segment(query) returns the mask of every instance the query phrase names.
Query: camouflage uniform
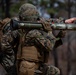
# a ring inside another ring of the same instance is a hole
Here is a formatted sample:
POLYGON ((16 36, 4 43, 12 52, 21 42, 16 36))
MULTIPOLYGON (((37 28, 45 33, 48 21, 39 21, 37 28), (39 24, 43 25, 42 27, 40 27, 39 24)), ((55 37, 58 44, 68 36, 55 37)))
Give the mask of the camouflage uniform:
MULTIPOLYGON (((39 73, 39 75, 59 75, 60 73, 59 69, 55 67, 48 65, 44 64, 48 62, 48 59, 49 51, 51 51, 53 47, 56 40, 56 38, 51 34, 53 33, 47 34, 49 33, 42 30, 33 29, 31 30, 26 29, 24 30, 12 30, 14 31, 8 30, 8 32, 4 34, 1 40, 1 48, 3 52, 4 56, 3 57, 2 63, 1 63, 5 68, 9 74, 10 75, 15 75, 14 71, 15 69, 16 64, 16 60, 18 60, 17 62, 18 68, 18 75, 35 75, 39 73), (17 59, 16 58, 17 56, 17 59)), ((40 17, 39 16, 38 12, 35 6, 31 4, 25 4, 23 5, 22 5, 20 9, 19 16, 20 20, 31 21, 38 21, 36 20, 40 17)))

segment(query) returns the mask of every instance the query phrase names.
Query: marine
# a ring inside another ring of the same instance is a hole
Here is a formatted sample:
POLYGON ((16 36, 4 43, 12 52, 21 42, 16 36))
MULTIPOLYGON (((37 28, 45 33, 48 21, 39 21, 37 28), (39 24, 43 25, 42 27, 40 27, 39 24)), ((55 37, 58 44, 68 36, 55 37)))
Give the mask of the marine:
POLYGON ((60 75, 60 70, 54 66, 45 64, 48 62, 49 51, 52 51, 56 41, 56 37, 52 34, 51 28, 49 29, 47 29, 49 25, 49 23, 45 21, 45 20, 40 17, 38 11, 34 5, 27 3, 26 3, 22 5, 19 10, 19 16, 18 20, 20 21, 35 22, 41 22, 44 27, 44 31, 43 29, 22 29, 12 30, 10 26, 11 24, 11 22, 6 25, 8 26, 5 26, 3 30, 4 30, 4 34, 1 39, 1 51, 2 51, 4 55, 1 62, 1 65, 4 67, 8 74, 6 75, 38 75, 36 74, 43 75, 60 75))

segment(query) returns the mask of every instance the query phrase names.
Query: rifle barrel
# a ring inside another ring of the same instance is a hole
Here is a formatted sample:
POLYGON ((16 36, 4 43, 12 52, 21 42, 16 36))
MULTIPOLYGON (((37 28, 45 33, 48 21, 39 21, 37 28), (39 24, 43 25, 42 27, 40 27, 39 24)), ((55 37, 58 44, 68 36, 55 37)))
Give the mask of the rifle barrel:
MULTIPOLYGON (((17 29, 27 29, 25 28, 30 29, 38 29, 43 28, 43 27, 42 23, 34 22, 22 22, 14 20, 11 21, 12 25, 12 28, 17 29)), ((50 27, 51 27, 56 30, 76 30, 76 24, 74 23, 69 24, 63 23, 51 23, 50 21, 50 27)))
POLYGON ((56 24, 51 24, 51 26, 53 29, 60 30, 76 30, 76 24, 72 24, 60 23, 54 23, 56 24))
MULTIPOLYGON (((76 30, 76 24, 72 24, 60 23, 53 23, 55 24, 50 23, 50 27, 51 27, 56 30, 76 30)), ((40 23, 19 23, 19 28, 30 28, 28 29, 37 28, 35 29, 43 28, 43 25, 40 23)))

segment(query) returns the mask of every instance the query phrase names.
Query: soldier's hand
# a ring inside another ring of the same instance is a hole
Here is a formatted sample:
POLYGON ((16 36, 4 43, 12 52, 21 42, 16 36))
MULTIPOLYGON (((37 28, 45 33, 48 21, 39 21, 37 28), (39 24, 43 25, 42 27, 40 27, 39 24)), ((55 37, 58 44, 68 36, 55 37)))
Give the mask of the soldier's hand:
POLYGON ((65 19, 65 23, 74 23, 72 22, 76 21, 76 18, 71 18, 66 20, 65 19))
POLYGON ((51 31, 52 29, 49 21, 48 23, 45 19, 41 18, 40 21, 42 24, 45 31, 51 31))

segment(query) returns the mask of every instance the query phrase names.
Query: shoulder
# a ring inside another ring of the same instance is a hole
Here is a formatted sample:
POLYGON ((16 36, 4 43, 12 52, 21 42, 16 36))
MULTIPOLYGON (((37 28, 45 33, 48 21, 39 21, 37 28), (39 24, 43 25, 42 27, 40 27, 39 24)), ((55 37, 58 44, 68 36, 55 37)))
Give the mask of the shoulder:
POLYGON ((3 27, 2 31, 4 32, 2 33, 5 33, 9 31, 10 29, 11 31, 11 25, 10 27, 11 23, 11 19, 15 19, 16 21, 16 18, 10 18, 10 20, 6 23, 5 24, 3 27))

